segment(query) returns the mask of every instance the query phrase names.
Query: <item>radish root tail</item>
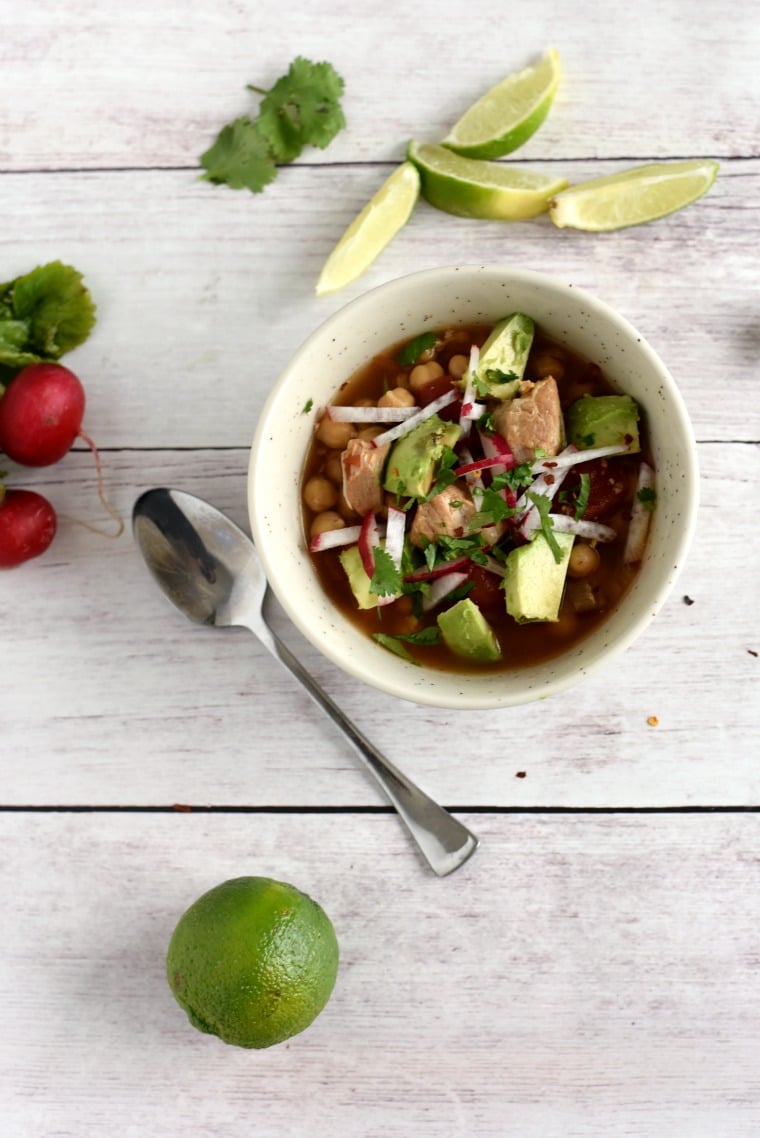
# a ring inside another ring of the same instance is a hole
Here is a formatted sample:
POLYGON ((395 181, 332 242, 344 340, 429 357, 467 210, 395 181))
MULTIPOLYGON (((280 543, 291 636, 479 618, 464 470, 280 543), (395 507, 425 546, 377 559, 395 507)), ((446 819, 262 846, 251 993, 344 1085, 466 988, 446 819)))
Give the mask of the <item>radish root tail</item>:
POLYGON ((117 524, 116 532, 109 532, 85 522, 79 522, 87 529, 101 536, 116 539, 120 537, 124 530, 124 520, 115 508, 110 503, 105 493, 104 481, 100 456, 98 449, 92 438, 80 429, 79 435, 89 447, 93 455, 96 467, 99 499, 104 509, 117 524))

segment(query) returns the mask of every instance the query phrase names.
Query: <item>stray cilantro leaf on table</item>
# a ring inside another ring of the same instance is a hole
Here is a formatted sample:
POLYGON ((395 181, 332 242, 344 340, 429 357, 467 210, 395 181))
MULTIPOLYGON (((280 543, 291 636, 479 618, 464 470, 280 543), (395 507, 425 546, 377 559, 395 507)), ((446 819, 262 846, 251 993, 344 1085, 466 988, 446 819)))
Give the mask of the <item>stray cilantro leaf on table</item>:
POLYGON ((346 123, 340 104, 344 83, 329 62, 315 63, 297 56, 286 75, 278 79, 269 92, 250 84, 248 89, 263 96, 257 117, 243 115, 224 127, 213 144, 202 155, 200 161, 206 172, 201 178, 215 184, 225 184, 234 189, 246 188, 255 193, 260 192, 276 178, 278 163, 292 162, 307 144, 324 149, 346 123))

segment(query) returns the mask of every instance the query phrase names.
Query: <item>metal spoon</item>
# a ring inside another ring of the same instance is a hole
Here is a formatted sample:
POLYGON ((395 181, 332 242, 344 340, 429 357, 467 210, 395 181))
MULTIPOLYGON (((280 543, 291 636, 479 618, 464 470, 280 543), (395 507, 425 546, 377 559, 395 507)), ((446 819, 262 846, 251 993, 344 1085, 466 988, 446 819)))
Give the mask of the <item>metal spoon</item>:
POLYGON ((333 702, 267 624, 262 610, 268 585, 252 540, 226 516, 202 500, 182 491, 157 487, 142 494, 133 508, 134 537, 153 576, 172 603, 191 620, 219 627, 246 626, 303 685, 312 698, 344 733, 392 803, 433 871, 441 877, 454 871, 474 853, 479 841, 467 828, 426 795, 375 748, 333 702))

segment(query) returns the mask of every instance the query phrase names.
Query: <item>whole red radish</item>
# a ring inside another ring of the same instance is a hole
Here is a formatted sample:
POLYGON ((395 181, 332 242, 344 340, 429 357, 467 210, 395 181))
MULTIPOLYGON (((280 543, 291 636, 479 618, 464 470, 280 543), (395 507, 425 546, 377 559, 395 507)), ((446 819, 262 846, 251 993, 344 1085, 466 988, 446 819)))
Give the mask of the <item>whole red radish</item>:
POLYGON ((21 489, 8 489, 0 501, 0 568, 11 568, 42 554, 47 549, 56 533, 57 523, 55 511, 48 501, 41 495, 35 492, 21 489))
POLYGON ((85 407, 85 393, 81 383, 74 373, 60 364, 52 363, 36 363, 25 368, 10 383, 0 401, 0 449, 15 462, 27 466, 47 466, 60 460, 68 452, 81 430, 85 407))

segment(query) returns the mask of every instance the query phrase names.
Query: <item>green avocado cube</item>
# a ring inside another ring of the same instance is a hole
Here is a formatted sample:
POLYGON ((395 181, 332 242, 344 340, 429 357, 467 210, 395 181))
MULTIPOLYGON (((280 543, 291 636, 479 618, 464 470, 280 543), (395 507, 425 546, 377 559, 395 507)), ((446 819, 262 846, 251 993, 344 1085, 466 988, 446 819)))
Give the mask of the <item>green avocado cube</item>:
POLYGON ((445 643, 454 654, 465 659, 483 662, 492 662, 500 659, 501 653, 498 641, 492 629, 475 603, 467 597, 438 615, 437 622, 445 643))
POLYGON ((639 417, 639 407, 630 395, 615 394, 600 396, 583 395, 570 406, 566 414, 566 430, 568 441, 583 449, 608 446, 629 445, 630 453, 640 452, 638 423, 639 417))
POLYGON ((444 421, 437 414, 433 414, 393 444, 387 460, 384 488, 389 492, 409 497, 424 498, 433 486, 438 464, 446 448, 452 448, 459 438, 461 429, 457 423, 444 421))
POLYGON ((556 622, 558 618, 574 535, 554 531, 554 537, 562 553, 561 560, 557 563, 553 552, 543 533, 537 531, 530 542, 511 551, 506 559, 504 584, 507 612, 519 623, 538 621, 556 622))
POLYGON ((523 379, 535 332, 535 325, 532 318, 521 313, 514 313, 497 324, 481 348, 475 377, 477 393, 480 397, 487 396, 503 400, 510 399, 516 394, 523 379))
POLYGON ((352 546, 340 552, 339 559, 348 579, 349 585, 359 609, 371 609, 378 607, 379 595, 370 592, 371 579, 367 574, 364 568, 358 546, 352 546))

